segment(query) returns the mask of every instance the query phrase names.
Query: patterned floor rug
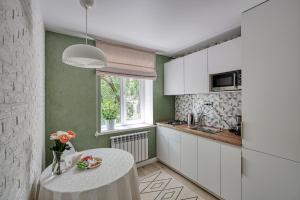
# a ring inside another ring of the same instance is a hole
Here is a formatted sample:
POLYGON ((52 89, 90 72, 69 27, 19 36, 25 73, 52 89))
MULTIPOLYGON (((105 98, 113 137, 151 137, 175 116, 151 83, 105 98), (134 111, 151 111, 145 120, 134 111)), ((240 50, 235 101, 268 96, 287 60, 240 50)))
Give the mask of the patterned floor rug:
POLYGON ((188 188, 179 182, 170 175, 162 171, 158 171, 146 176, 140 178, 140 192, 142 200, 203 200, 200 197, 188 188))

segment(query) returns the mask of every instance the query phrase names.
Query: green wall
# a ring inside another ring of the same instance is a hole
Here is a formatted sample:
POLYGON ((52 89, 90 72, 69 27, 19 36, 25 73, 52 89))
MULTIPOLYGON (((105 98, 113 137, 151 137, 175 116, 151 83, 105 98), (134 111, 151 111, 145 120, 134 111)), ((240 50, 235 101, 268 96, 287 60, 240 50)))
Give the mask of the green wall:
MULTIPOLYGON (((110 142, 109 137, 129 133, 130 131, 119 133, 111 134, 95 137, 96 127, 96 77, 94 69, 85 69, 69 66, 62 63, 62 54, 64 49, 70 45, 80 43, 84 43, 84 39, 46 31, 45 45, 46 79, 46 165, 50 164, 52 160, 52 155, 49 149, 51 142, 49 139, 49 134, 58 130, 66 130, 71 129, 77 133, 78 137, 72 141, 77 151, 93 148, 110 147, 110 142)), ((163 96, 163 64, 169 60, 168 57, 156 55, 156 63, 158 78, 154 83, 154 120, 155 122, 174 118, 174 97, 167 97, 163 96)), ((149 158, 156 157, 156 141, 155 128, 144 129, 150 131, 149 138, 149 158)), ((89 41, 89 44, 94 45, 94 41, 89 41)))
POLYGON ((156 59, 156 65, 157 79, 154 81, 153 86, 153 112, 154 122, 164 121, 169 120, 173 120, 175 117, 175 97, 173 96, 164 96, 164 63, 169 61, 171 59, 168 57, 162 56, 157 54, 156 59))

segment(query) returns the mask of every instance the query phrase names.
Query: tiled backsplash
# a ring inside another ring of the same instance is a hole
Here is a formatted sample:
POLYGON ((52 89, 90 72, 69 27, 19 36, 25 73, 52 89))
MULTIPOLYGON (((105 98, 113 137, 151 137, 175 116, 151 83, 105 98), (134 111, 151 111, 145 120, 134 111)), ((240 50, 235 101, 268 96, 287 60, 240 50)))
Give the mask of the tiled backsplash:
POLYGON ((203 112, 206 115, 205 120, 205 124, 209 126, 219 127, 224 128, 229 128, 226 122, 232 126, 236 125, 236 115, 241 115, 241 92, 226 92, 222 93, 200 94, 175 96, 175 120, 187 120, 187 113, 199 114, 203 112), (217 112, 208 105, 203 105, 208 103, 212 103, 214 108, 216 108, 217 112))

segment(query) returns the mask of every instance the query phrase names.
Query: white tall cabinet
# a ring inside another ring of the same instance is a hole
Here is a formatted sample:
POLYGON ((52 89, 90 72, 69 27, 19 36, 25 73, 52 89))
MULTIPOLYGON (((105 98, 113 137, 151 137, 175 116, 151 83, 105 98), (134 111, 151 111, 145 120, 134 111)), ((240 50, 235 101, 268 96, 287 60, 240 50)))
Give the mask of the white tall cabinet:
POLYGON ((300 29, 299 23, 300 15, 300 1, 296 0, 270 0, 244 13, 242 19, 243 53, 243 92, 242 99, 243 103, 242 107, 243 125, 243 150, 242 154, 243 160, 242 193, 242 200, 262 199, 267 200, 279 199, 292 200, 300 199, 300 137, 299 130, 300 108, 300 53, 300 39, 299 41, 300 29))
POLYGON ((239 37, 234 39, 208 48, 208 73, 211 74, 215 74, 230 71, 237 70, 241 69, 242 65, 242 41, 241 37, 239 37))
POLYGON ((185 94, 190 94, 205 93, 209 92, 209 80, 207 70, 207 49, 200 51, 188 55, 184 57, 184 70, 185 90, 185 94))
POLYGON ((170 61, 170 62, 165 63, 164 68, 164 95, 179 95, 184 94, 185 87, 184 76, 184 58, 182 57, 170 61))
POLYGON ((243 121, 244 130, 243 143, 244 147, 275 155, 300 162, 300 137, 299 130, 300 108, 300 39, 299 41, 300 29, 299 23, 300 15, 300 1, 286 0, 288 1, 273 0, 265 3, 249 11, 244 14, 242 23, 244 67, 243 70, 243 93, 242 97, 243 105, 243 121))

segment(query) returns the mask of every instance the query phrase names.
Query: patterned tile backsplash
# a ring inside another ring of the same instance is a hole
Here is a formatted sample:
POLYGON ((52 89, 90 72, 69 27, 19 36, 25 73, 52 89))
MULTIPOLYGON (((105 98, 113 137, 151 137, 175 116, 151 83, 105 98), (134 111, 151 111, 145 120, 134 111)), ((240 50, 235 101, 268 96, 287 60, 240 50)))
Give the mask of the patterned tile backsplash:
POLYGON ((193 113, 194 115, 203 113, 205 116, 204 121, 206 125, 211 126, 223 128, 230 128, 228 127, 236 125, 236 115, 241 115, 241 92, 226 92, 222 93, 200 94, 185 95, 175 96, 175 120, 182 120, 187 121, 187 113, 193 113), (211 103, 215 109, 210 106, 204 104, 209 104, 211 103))

